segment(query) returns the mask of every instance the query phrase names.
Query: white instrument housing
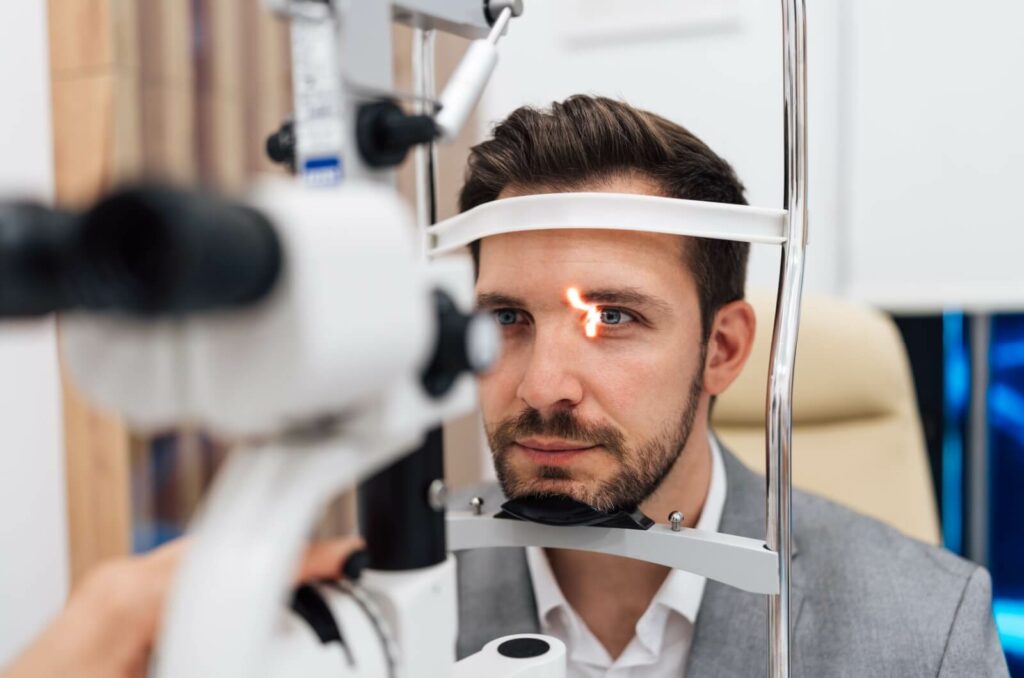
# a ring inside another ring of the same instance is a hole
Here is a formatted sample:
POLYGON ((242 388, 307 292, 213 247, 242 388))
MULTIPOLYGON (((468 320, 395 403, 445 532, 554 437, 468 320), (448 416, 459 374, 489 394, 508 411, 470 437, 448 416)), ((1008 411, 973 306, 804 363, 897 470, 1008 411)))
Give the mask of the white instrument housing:
MULTIPOLYGON (((436 333, 431 277, 442 277, 444 266, 429 267, 415 255, 412 221, 404 205, 394 192, 374 184, 351 184, 333 191, 312 190, 290 181, 260 185, 250 199, 276 226, 285 252, 282 276, 269 298, 250 308, 176 318, 152 319, 91 315, 67 316, 63 325, 63 350, 69 368, 84 391, 96 401, 122 413, 131 427, 148 430, 170 427, 190 418, 209 430, 231 436, 269 435, 342 414, 422 368, 430 356, 436 333)), ((467 270, 461 280, 464 287, 472 281, 467 270)), ((467 302, 468 292, 457 295, 467 302)))

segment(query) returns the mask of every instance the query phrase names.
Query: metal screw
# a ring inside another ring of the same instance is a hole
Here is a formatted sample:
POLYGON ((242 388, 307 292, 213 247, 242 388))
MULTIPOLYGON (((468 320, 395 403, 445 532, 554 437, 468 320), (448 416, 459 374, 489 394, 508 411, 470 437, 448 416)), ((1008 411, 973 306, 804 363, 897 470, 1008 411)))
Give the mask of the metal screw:
POLYGON ((485 503, 483 497, 475 496, 471 499, 470 504, 473 510, 473 514, 478 516, 482 515, 484 503, 485 503))
POLYGON ((674 511, 669 514, 668 519, 670 523, 671 530, 676 532, 681 531, 682 527, 682 521, 685 519, 682 513, 678 511, 674 511))
POLYGON ((428 489, 428 503, 432 509, 438 512, 444 511, 447 503, 448 491, 444 481, 440 479, 435 479, 430 485, 428 489))

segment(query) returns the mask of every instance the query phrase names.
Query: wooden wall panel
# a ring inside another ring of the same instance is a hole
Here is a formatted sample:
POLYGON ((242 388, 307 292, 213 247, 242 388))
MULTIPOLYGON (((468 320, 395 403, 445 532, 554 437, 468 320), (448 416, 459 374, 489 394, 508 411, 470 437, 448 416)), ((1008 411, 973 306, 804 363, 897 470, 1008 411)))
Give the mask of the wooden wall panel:
POLYGON ((108 71, 97 73, 90 72, 77 77, 67 76, 53 79, 51 92, 54 130, 55 184, 58 203, 65 206, 83 205, 98 196, 103 188, 108 185, 113 173, 113 121, 115 76, 108 71))
POLYGON ((141 142, 142 167, 145 174, 183 182, 193 182, 198 176, 194 61, 193 56, 193 2, 163 0, 159 2, 141 2, 137 4, 137 38, 139 65, 138 88, 142 135, 141 142))
POLYGON ((247 77, 244 84, 245 88, 247 138, 246 142, 247 172, 250 176, 259 173, 283 173, 284 168, 270 161, 265 152, 265 140, 268 135, 277 130, 286 117, 292 112, 293 106, 291 85, 290 46, 288 24, 266 11, 259 0, 249 0, 246 10, 245 37, 243 51, 247 77))
POLYGON ((114 65, 113 9, 111 0, 49 0, 48 17, 50 36, 50 68, 54 77, 78 76, 108 70, 114 65))
POLYGON ((245 12, 247 0, 199 0, 197 20, 200 24, 197 54, 198 138, 198 157, 201 177, 204 182, 221 189, 237 190, 242 188, 246 181, 247 151, 246 116, 243 33, 245 12))
POLYGON ((128 436, 117 418, 102 412, 83 399, 65 372, 64 377, 63 400, 66 449, 66 467, 70 570, 72 586, 99 561, 129 553, 131 549, 130 536, 131 527, 128 470, 128 436))
MULTIPOLYGON (((131 0, 51 0, 48 8, 51 52, 51 92, 53 113, 56 199, 59 205, 74 207, 89 203, 122 174, 119 166, 130 166, 135 152, 137 126, 130 114, 118 123, 118 114, 134 109, 121 86, 127 74, 118 69, 116 47, 126 39, 122 32, 135 30, 119 3, 131 0)), ((130 523, 126 432, 117 418, 99 411, 85 402, 66 373, 63 378, 66 470, 70 569, 73 583, 99 560, 126 553, 130 550, 130 523)))

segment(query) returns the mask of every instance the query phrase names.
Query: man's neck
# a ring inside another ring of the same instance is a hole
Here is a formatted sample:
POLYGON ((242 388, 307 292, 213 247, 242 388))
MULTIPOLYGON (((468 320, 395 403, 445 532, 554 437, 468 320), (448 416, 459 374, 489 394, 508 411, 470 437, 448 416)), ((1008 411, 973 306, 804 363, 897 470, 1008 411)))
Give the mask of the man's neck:
MULTIPOLYGON (((546 549, 553 573, 566 599, 613 658, 622 653, 634 635, 636 623, 647 609, 669 573, 666 567, 642 561, 596 553, 561 549, 546 549), (616 595, 606 595, 613 590, 616 595)), ((700 426, 695 425, 684 449, 657 491, 641 505, 641 509, 656 522, 667 523, 669 514, 676 510, 684 514, 684 526, 693 527, 697 524, 709 491, 712 463, 707 424, 700 426)))

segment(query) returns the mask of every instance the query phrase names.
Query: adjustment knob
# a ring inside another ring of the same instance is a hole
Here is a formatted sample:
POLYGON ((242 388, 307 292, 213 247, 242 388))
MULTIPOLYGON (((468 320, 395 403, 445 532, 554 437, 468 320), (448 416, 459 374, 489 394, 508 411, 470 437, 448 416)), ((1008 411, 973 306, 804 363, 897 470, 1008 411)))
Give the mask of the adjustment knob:
POLYGON ((408 115, 394 102, 385 100, 364 104, 359 108, 356 127, 357 145, 366 165, 377 168, 398 166, 405 158, 409 149, 416 145, 430 143, 438 136, 438 130, 432 118, 426 115, 408 115))
POLYGON ((465 314, 460 311, 450 297, 440 290, 435 290, 434 297, 438 321, 438 337, 433 357, 422 379, 424 387, 431 396, 440 397, 450 389, 460 374, 464 372, 481 373, 490 368, 497 359, 500 352, 501 335, 496 323, 489 314, 479 313, 465 314))
POLYGON ((265 148, 267 155, 273 162, 283 164, 294 169, 295 163, 296 139, 293 120, 289 118, 284 121, 278 130, 267 137, 265 148))

